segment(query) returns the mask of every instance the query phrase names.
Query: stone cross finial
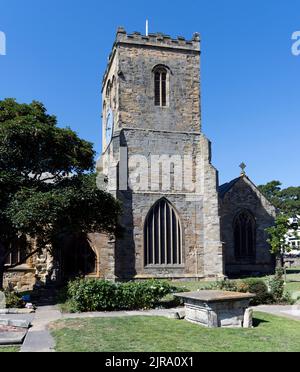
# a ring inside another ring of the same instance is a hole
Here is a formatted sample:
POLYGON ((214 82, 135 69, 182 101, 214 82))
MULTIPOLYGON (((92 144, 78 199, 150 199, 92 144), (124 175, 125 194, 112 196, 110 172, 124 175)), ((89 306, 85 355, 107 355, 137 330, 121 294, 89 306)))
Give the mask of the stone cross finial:
POLYGON ((245 170, 247 166, 246 165, 244 162, 242 162, 239 167, 241 168, 242 172, 241 171, 241 176, 245 176, 246 174, 245 170))

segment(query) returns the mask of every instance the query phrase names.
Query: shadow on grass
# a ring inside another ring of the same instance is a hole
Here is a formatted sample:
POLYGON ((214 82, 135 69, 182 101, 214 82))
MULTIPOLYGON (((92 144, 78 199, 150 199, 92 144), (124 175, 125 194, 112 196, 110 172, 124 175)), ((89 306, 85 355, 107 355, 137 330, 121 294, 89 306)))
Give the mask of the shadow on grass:
POLYGON ((300 274, 300 269, 288 269, 287 272, 288 276, 290 274, 300 274))
POLYGON ((265 323, 269 323, 270 322, 262 319, 257 318, 253 318, 253 327, 256 328, 260 326, 260 325, 265 323))

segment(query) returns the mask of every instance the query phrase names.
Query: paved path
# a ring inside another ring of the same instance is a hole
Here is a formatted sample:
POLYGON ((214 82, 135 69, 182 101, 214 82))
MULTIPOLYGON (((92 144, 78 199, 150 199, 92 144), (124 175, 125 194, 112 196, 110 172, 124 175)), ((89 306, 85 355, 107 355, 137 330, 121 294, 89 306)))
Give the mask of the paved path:
POLYGON ((36 312, 32 321, 32 326, 29 330, 20 351, 23 352, 53 352, 54 350, 55 342, 47 328, 49 323, 57 320, 62 317, 61 312, 54 306, 46 306, 44 307, 39 307, 36 312))
POLYGON ((258 306, 254 308, 254 311, 258 311, 287 318, 300 321, 300 305, 287 306, 283 305, 261 305, 263 306, 258 306))
POLYGON ((56 306, 42 306, 37 309, 32 321, 32 326, 28 332, 24 342, 21 348, 21 352, 54 352, 55 343, 48 329, 49 323, 62 319, 100 318, 103 318, 137 316, 161 316, 169 318, 178 318, 178 315, 182 317, 183 316, 182 309, 155 310, 145 311, 134 311, 126 312, 128 311, 114 312, 95 312, 76 314, 62 314, 56 306))
POLYGON ((1 315, 0 313, 0 319, 17 320, 25 320, 29 322, 32 322, 35 316, 35 314, 33 313, 29 314, 5 314, 1 315))

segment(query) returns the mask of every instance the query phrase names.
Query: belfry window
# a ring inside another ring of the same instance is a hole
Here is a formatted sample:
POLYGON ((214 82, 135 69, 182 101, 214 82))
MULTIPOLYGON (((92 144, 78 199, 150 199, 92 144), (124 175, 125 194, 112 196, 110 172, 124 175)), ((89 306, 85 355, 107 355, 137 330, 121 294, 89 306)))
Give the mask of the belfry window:
POLYGON ((154 76, 155 104, 156 106, 165 107, 168 105, 168 70, 164 67, 160 66, 154 69, 154 76))
POLYGON ((234 221, 234 233, 235 251, 235 255, 236 259, 251 259, 255 258, 256 234, 256 225, 255 220, 253 216, 250 212, 245 210, 239 213, 236 217, 234 221))
POLYGON ((158 266, 175 265, 183 265, 182 252, 182 227, 177 213, 171 204, 165 199, 161 199, 150 210, 146 219, 144 227, 144 244, 145 266, 149 266, 154 265, 158 266))

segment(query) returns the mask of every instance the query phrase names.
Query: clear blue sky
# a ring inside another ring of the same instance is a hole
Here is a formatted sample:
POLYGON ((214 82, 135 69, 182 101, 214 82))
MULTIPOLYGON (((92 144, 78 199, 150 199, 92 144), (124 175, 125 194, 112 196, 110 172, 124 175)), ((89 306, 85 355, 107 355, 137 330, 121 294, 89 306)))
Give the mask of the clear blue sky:
POLYGON ((115 35, 116 27, 122 24, 128 32, 145 30, 145 19, 150 18, 150 32, 163 32, 173 36, 182 35, 189 39, 196 30, 202 34, 202 96, 203 130, 213 143, 213 162, 220 172, 220 181, 225 182, 239 175, 238 165, 243 161, 248 164, 247 173, 258 184, 279 178, 286 186, 300 184, 299 162, 300 114, 300 58, 291 54, 291 34, 300 29, 300 0, 275 1, 259 0, 213 0, 157 1, 116 0, 108 2, 97 0, 0 0, 0 31, 5 32, 7 39, 7 56, 0 56, 0 98, 14 97, 21 102, 29 102, 33 99, 43 101, 49 112, 57 115, 60 126, 70 126, 83 137, 94 143, 97 151, 101 149, 101 80, 115 35))

